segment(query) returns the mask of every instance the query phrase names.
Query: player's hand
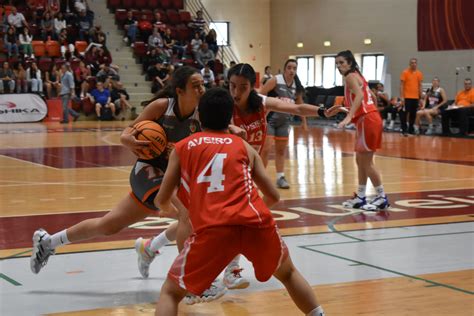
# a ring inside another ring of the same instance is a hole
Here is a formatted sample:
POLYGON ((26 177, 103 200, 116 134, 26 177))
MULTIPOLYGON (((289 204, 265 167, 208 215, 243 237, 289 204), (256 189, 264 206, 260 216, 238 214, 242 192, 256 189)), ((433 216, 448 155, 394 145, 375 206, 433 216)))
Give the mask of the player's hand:
POLYGON ((342 112, 343 113, 348 113, 349 111, 347 108, 342 105, 335 105, 331 107, 330 108, 325 110, 325 113, 326 117, 330 117, 342 112))
POLYGON ((136 130, 130 127, 130 131, 126 130, 122 133, 121 138, 121 140, 122 144, 129 148, 136 155, 144 149, 148 148, 151 142, 146 140, 139 140, 135 137, 140 133, 136 130))
POLYGON ((158 206, 159 208, 159 217, 173 218, 177 218, 178 212, 177 208, 170 202, 172 201, 167 201, 169 202, 159 204, 158 206))
POLYGON ((352 118, 348 115, 344 118, 345 119, 338 124, 338 128, 343 128, 350 123, 352 118))
POLYGON ((247 140, 247 132, 243 129, 234 125, 229 125, 229 130, 231 134, 241 137, 242 139, 247 140))

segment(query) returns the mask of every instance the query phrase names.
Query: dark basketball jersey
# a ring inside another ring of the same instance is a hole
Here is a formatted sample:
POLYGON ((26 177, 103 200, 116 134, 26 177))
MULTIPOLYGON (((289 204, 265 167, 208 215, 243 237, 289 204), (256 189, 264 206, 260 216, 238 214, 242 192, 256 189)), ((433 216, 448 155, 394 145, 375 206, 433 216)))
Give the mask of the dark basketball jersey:
POLYGON ((427 98, 426 105, 425 103, 426 108, 431 108, 439 104, 443 101, 442 99, 441 92, 441 88, 438 88, 434 90, 431 87, 427 93, 427 98))
MULTIPOLYGON (((277 96, 277 98, 289 103, 295 103, 296 99, 296 85, 295 80, 289 87, 287 84, 282 74, 275 75, 276 81, 276 85, 273 91, 277 96)), ((288 121, 291 116, 291 114, 273 112, 269 112, 269 117, 273 121, 277 123, 281 121, 288 121)))

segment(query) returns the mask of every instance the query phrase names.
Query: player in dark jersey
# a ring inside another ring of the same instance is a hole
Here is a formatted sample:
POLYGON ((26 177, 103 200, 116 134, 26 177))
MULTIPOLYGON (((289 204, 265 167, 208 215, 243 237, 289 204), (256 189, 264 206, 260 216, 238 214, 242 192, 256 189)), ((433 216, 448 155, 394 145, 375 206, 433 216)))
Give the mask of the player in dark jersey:
POLYGON ((287 247, 279 234, 274 220, 268 207, 279 201, 279 194, 266 174, 263 163, 258 154, 251 146, 238 137, 229 134, 228 128, 232 115, 234 101, 226 90, 219 88, 208 90, 199 103, 199 117, 205 131, 191 136, 179 142, 171 154, 169 166, 165 174, 161 189, 155 200, 161 211, 171 212, 175 209, 171 202, 171 198, 176 187, 184 182, 191 198, 189 216, 195 231, 187 240, 184 248, 174 262, 162 287, 155 315, 177 315, 179 303, 189 291, 198 296, 206 289, 235 255, 242 253, 252 262, 258 281, 266 281, 273 275, 281 281, 300 310, 307 315, 324 316, 324 311, 318 303, 311 287, 294 266, 289 256, 287 247), (258 188, 263 194, 263 200, 258 193, 258 188), (215 250, 219 248, 219 255, 215 255, 215 250))

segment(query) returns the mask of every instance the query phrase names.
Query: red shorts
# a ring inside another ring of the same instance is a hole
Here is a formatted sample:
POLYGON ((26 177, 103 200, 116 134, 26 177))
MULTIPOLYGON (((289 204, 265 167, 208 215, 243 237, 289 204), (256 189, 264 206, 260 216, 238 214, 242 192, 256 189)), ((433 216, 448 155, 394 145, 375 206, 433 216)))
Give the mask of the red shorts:
POLYGON ((356 125, 356 135, 355 152, 374 152, 381 147, 383 127, 382 120, 378 112, 370 112, 358 118, 355 123, 356 125))
POLYGON ((268 280, 280 266, 281 262, 288 257, 288 250, 275 225, 265 228, 257 228, 242 226, 225 226, 211 227, 189 237, 186 242, 184 248, 175 260, 168 274, 168 278, 175 282, 182 288, 194 294, 199 295, 206 290, 236 255, 243 254, 253 265, 257 280, 263 282, 268 280))

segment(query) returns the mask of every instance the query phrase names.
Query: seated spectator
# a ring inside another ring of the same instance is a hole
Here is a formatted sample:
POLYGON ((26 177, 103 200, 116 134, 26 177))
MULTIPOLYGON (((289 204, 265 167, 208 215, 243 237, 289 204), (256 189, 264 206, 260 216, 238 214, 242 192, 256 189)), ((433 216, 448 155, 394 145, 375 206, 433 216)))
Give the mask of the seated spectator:
POLYGON ((472 81, 469 77, 464 80, 464 90, 460 90, 456 96, 455 103, 447 108, 442 114, 442 127, 443 135, 447 136, 451 135, 450 124, 450 120, 457 119, 459 126, 459 136, 466 136, 469 131, 469 116, 474 116, 474 91, 472 88, 472 81))
POLYGON ((0 80, 2 80, 2 84, 0 84, 0 93, 14 93, 15 89, 15 79, 16 79, 12 70, 9 64, 6 60, 3 64, 2 70, 1 68, 0 71, 0 80))
POLYGON ((30 66, 30 67, 27 68, 26 73, 26 77, 28 82, 31 87, 31 92, 36 93, 42 94, 43 92, 43 82, 41 74, 41 71, 37 66, 36 62, 32 62, 30 66))
POLYGON ((163 88, 170 77, 168 72, 167 65, 165 64, 157 63, 148 69, 147 73, 149 77, 152 81, 152 87, 151 92, 155 94, 163 88))
POLYGON ((263 86, 266 82, 267 81, 273 77, 271 70, 271 66, 266 66, 264 70, 264 74, 262 78, 261 85, 263 86))
POLYGON ((90 30, 92 27, 92 22, 88 16, 87 15, 85 10, 81 11, 80 12, 77 21, 79 25, 79 39, 83 41, 89 41, 89 34, 90 30))
POLYGON ((149 38, 153 31, 153 26, 151 22, 147 20, 147 15, 145 14, 144 13, 138 23, 138 29, 143 40, 147 40, 149 38))
POLYGON ((7 20, 9 26, 14 27, 16 33, 20 34, 23 32, 23 28, 25 27, 29 27, 29 26, 23 14, 18 12, 16 7, 12 7, 11 9, 11 13, 8 15, 7 20))
POLYGON ((194 37, 191 41, 191 43, 190 43, 194 59, 198 58, 197 57, 197 54, 200 48, 203 43, 200 37, 200 34, 198 33, 194 33, 194 37))
POLYGON ((26 76, 26 71, 23 66, 24 65, 20 62, 19 61, 13 71, 14 72, 14 76, 16 79, 16 92, 19 93, 27 93, 28 91, 28 86, 26 76))
POLYGON ((445 106, 448 100, 444 89, 440 85, 440 81, 436 76, 432 81, 432 86, 427 90, 426 95, 419 110, 418 110, 416 114, 416 118, 414 127, 417 134, 420 132, 421 120, 423 117, 427 119, 429 125, 426 134, 429 135, 433 134, 433 117, 435 117, 445 110, 445 106))
POLYGON ((54 31, 57 36, 59 36, 60 32, 64 29, 66 29, 67 25, 66 21, 62 12, 58 12, 58 13, 54 19, 53 22, 54 27, 54 31))
POLYGON ((80 87, 80 97, 81 99, 85 97, 89 89, 89 85, 87 80, 91 77, 91 72, 90 67, 87 67, 83 61, 80 61, 79 65, 80 66, 75 69, 74 73, 75 77, 75 84, 80 87))
POLYGON ((197 53, 196 60, 200 67, 204 67, 207 64, 209 64, 211 69, 213 68, 215 57, 214 53, 209 49, 207 43, 203 43, 197 53))
POLYGON ((19 41, 25 58, 29 56, 30 58, 34 58, 32 43, 33 38, 31 34, 30 35, 29 30, 28 28, 24 28, 23 33, 19 35, 19 41))
POLYGON ((93 43, 101 45, 102 48, 106 47, 106 35, 102 30, 101 25, 95 25, 90 31, 89 35, 90 37, 90 41, 93 43))
POLYGON ((115 116, 115 105, 111 101, 110 91, 104 88, 104 83, 99 81, 95 89, 90 93, 90 97, 91 101, 95 106, 96 113, 99 120, 103 120, 107 118, 103 115, 105 112, 104 110, 108 108, 111 110, 112 117, 115 116))
POLYGON ((19 56, 19 48, 17 42, 17 37, 15 33, 15 28, 13 27, 9 27, 7 32, 4 37, 4 45, 6 46, 7 50, 7 55, 9 59, 12 55, 12 52, 14 52, 15 56, 19 56))
POLYGON ((41 29, 42 39, 45 41, 49 39, 53 39, 56 40, 57 38, 56 34, 54 30, 54 21, 49 11, 46 11, 43 16, 43 18, 41 21, 41 29))
POLYGON ((168 27, 167 26, 166 24, 161 21, 161 15, 156 9, 154 13, 153 27, 157 27, 161 35, 163 35, 168 27))
POLYGON ((152 48, 152 49, 148 51, 144 59, 143 66, 143 71, 146 72, 147 72, 148 69, 158 63, 162 64, 165 60, 164 60, 159 52, 159 49, 155 48, 152 48))
POLYGON ((164 35, 162 37, 164 41, 164 45, 166 50, 168 50, 170 57, 173 53, 176 53, 179 59, 182 59, 184 54, 184 47, 183 47, 177 43, 177 41, 172 38, 171 33, 171 29, 167 28, 164 35))
POLYGON ((206 64, 204 68, 201 69, 201 74, 204 80, 204 84, 207 89, 209 89, 215 86, 215 77, 213 71, 210 69, 209 64, 206 64))
POLYGON ((129 43, 130 43, 132 47, 133 47, 136 40, 137 30, 138 21, 133 17, 133 13, 131 10, 127 11, 127 18, 125 21, 124 25, 125 33, 124 42, 129 43))
POLYGON ((68 34, 66 29, 65 28, 61 30, 61 31, 58 38, 58 41, 61 46, 60 49, 62 56, 65 60, 69 60, 74 54, 75 50, 74 41, 68 34))
POLYGON ((89 9, 88 7, 87 0, 74 0, 74 7, 75 11, 79 13, 83 11, 85 12, 89 9))
POLYGON ((389 115, 390 117, 390 121, 392 116, 393 108, 394 107, 389 107, 390 103, 388 95, 384 92, 384 85, 381 83, 377 83, 371 89, 376 98, 376 102, 377 108, 383 120, 383 127, 385 127, 387 123, 388 117, 389 115))
POLYGON ((196 12, 196 17, 194 17, 188 26, 191 28, 194 33, 198 33, 200 38, 203 39, 205 35, 204 29, 205 31, 206 22, 203 17, 203 12, 200 10, 196 12))
POLYGON ((105 47, 101 47, 97 49, 96 54, 95 56, 101 68, 102 67, 105 65, 108 65, 115 70, 118 71, 118 66, 112 65, 112 57, 110 51, 105 47))
POLYGON ((149 49, 158 48, 163 49, 164 47, 164 43, 163 39, 160 34, 157 27, 155 27, 153 28, 153 32, 148 38, 148 43, 149 49))
POLYGON ((216 32, 214 29, 210 29, 208 33, 205 37, 205 41, 208 45, 209 49, 213 51, 216 56, 218 51, 217 36, 216 32))
POLYGON ((90 67, 92 76, 95 76, 100 69, 100 65, 96 57, 98 54, 98 47, 96 46, 91 46, 89 50, 86 50, 84 57, 84 61, 87 66, 90 67))
POLYGON ((125 120, 126 113, 127 113, 129 109, 130 111, 132 107, 128 101, 130 98, 128 94, 124 88, 123 89, 123 84, 119 82, 116 87, 114 87, 111 91, 111 99, 115 106, 116 112, 122 115, 122 120, 125 120))
POLYGON ((111 68, 109 64, 104 64, 101 69, 96 75, 98 81, 108 84, 111 83, 114 85, 116 84, 114 83, 120 80, 118 73, 115 69, 111 68))
MULTIPOLYGON (((401 104, 401 99, 398 97, 392 97, 390 100, 389 105, 387 109, 387 123, 389 123, 388 127, 385 128, 390 131, 394 130, 394 127, 396 119, 396 115, 399 114, 400 120, 401 120, 403 116, 400 116, 400 112, 405 110, 403 106, 401 104)), ((404 134, 404 136, 408 136, 406 135, 404 134)))
POLYGON ((55 94, 58 98, 60 95, 61 90, 60 77, 60 72, 56 65, 57 64, 53 64, 51 68, 51 69, 46 72, 45 73, 45 80, 44 84, 46 88, 46 97, 49 99, 53 97, 52 93, 54 88, 56 94, 55 94))

